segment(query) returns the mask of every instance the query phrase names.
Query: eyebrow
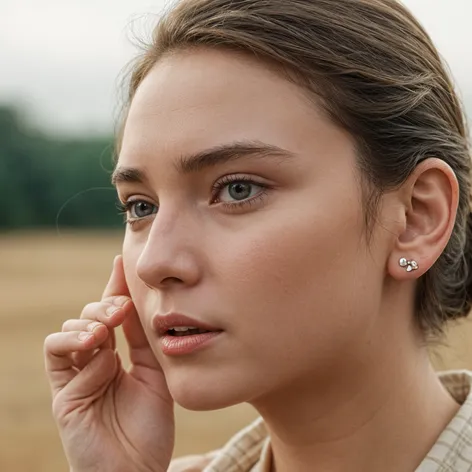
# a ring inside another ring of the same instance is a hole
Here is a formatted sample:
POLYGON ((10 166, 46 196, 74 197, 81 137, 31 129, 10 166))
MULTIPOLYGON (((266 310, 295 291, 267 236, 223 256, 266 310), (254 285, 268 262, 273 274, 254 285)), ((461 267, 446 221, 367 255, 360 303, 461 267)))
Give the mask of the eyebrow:
MULTIPOLYGON (((241 159, 259 158, 269 158, 274 159, 278 162, 293 158, 295 154, 287 150, 277 146, 257 141, 241 141, 213 147, 188 156, 183 156, 178 159, 175 164, 176 170, 181 174, 186 175, 200 172, 206 169, 221 165, 229 162, 241 159)), ((111 179, 113 186, 123 182, 136 183, 143 183, 146 179, 145 173, 136 168, 128 167, 117 167, 113 173, 111 179)))

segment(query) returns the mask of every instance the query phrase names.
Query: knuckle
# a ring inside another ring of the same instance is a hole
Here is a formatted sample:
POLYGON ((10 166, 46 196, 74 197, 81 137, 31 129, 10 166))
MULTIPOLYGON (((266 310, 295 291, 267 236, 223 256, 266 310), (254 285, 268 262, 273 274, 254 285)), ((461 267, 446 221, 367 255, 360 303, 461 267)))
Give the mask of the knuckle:
POLYGON ((90 323, 86 326, 86 329, 89 331, 93 331, 97 328, 104 325, 103 324, 103 323, 95 321, 94 321, 90 323))
POLYGON ((122 295, 118 295, 120 296, 112 296, 106 298, 102 301, 108 304, 111 304, 115 306, 121 307, 127 303, 130 299, 130 297, 122 295))
POLYGON ((119 296, 114 299, 113 303, 118 306, 124 306, 130 299, 129 297, 125 296, 119 296))
POLYGON ((80 319, 88 318, 91 319, 95 319, 97 315, 97 308, 102 304, 95 302, 85 305, 85 306, 82 311, 80 319))
POLYGON ((62 331, 70 331, 73 326, 77 323, 77 320, 74 319, 70 319, 66 321, 62 324, 62 331))
POLYGON ((43 347, 45 352, 48 352, 51 348, 53 344, 55 341, 57 333, 48 334, 44 341, 43 347))

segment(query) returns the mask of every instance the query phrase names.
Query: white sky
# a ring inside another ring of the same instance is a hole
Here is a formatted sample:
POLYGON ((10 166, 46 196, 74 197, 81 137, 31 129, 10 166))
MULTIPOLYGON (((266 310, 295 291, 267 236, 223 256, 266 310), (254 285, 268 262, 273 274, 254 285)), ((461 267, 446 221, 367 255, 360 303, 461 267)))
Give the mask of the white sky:
MULTIPOLYGON (((118 76, 125 64, 134 57, 136 51, 129 40, 132 22, 136 32, 149 31, 153 23, 153 17, 144 15, 160 13, 166 1, 159 0, 0 0, 0 102, 16 102, 44 127, 56 132, 78 133, 84 131, 98 133, 112 130, 118 93, 118 76)), ((427 29, 442 54, 448 62, 468 109, 469 116, 472 121, 472 0, 403 0, 427 29)))

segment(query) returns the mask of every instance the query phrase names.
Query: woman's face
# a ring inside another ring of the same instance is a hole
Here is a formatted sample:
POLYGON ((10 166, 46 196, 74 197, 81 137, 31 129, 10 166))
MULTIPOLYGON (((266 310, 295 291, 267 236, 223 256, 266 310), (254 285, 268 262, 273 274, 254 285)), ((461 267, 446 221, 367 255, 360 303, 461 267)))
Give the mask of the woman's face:
POLYGON ((331 369, 338 368, 370 341, 378 315, 390 237, 374 235, 373 244, 367 245, 364 238, 364 219, 353 142, 349 135, 335 127, 306 99, 301 90, 263 65, 241 55, 224 51, 201 50, 173 55, 158 62, 141 84, 129 110, 118 167, 139 169, 141 179, 129 171, 127 180, 116 183, 122 201, 137 200, 148 203, 133 206, 132 215, 142 217, 126 230, 123 252, 127 282, 151 346, 163 368, 173 397, 183 406, 194 409, 218 408, 245 401, 252 402, 309 378, 316 382, 331 369), (165 356, 152 323, 153 316, 178 312, 221 329, 222 333, 200 350, 183 356, 165 356), (194 159, 209 154, 196 163, 194 159))

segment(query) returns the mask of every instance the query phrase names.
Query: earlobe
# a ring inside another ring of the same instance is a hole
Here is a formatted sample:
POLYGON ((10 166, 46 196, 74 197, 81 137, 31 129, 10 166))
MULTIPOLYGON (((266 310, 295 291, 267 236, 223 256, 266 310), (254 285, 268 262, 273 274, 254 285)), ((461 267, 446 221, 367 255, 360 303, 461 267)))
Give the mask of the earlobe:
POLYGON ((407 180, 398 191, 405 213, 405 227, 397 237, 388 262, 388 270, 391 276, 399 280, 415 279, 427 272, 439 257, 449 241, 454 225, 457 211, 459 187, 457 179, 450 166, 440 159, 431 158, 421 162, 407 180))
POLYGON ((394 278, 398 280, 402 280, 417 279, 426 272, 430 268, 432 264, 428 265, 426 271, 420 264, 416 259, 412 259, 405 257, 395 258, 396 252, 395 250, 395 256, 393 253, 388 262, 388 271, 390 275, 394 278))
POLYGON ((420 269, 419 268, 418 263, 414 260, 408 260, 405 258, 401 258, 399 261, 399 263, 400 267, 404 268, 407 272, 409 272, 420 269))

